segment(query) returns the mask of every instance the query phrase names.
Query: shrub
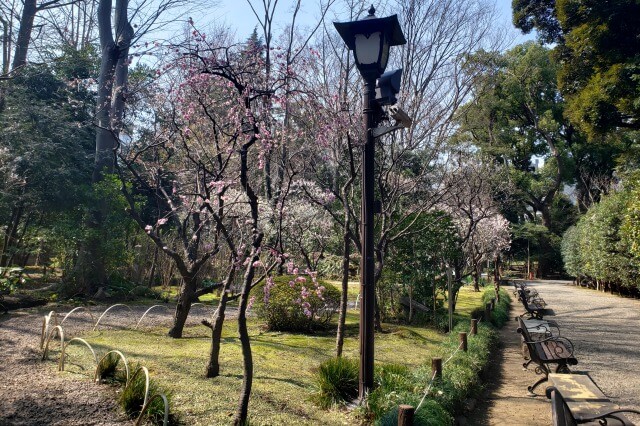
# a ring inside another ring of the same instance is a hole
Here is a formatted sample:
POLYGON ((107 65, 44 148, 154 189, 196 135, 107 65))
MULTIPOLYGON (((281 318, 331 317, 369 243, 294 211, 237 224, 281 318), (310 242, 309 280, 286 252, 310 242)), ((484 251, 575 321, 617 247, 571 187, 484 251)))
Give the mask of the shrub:
MULTIPOLYGON (((415 412, 413 420, 413 426, 445 426, 453 424, 453 419, 441 405, 434 401, 426 399, 423 403, 418 411, 415 412)), ((384 414, 375 424, 378 426, 396 426, 398 423, 398 408, 396 406, 384 414)), ((410 402, 415 408, 419 403, 419 399, 414 397, 414 402, 410 402)))
MULTIPOLYGON (((492 312, 491 323, 500 328, 509 321, 509 315, 511 299, 507 290, 503 287, 500 288, 500 302, 496 301, 495 309, 492 312)), ((493 287, 486 289, 482 296, 483 305, 490 303, 491 299, 495 297, 495 291, 493 287)))
POLYGON ((351 401, 358 396, 359 365, 357 360, 350 359, 342 357, 336 357, 323 362, 314 373, 314 381, 318 389, 312 398, 321 408, 329 408, 336 405, 341 405, 351 401))
MULTIPOLYGON (((447 360, 450 355, 456 352, 444 367, 442 379, 433 382, 429 392, 416 415, 415 425, 443 425, 452 424, 452 416, 462 412, 466 398, 477 396, 482 389, 480 378, 481 371, 487 366, 491 350, 497 342, 497 334, 492 325, 481 323, 478 328, 478 335, 468 337, 468 352, 456 351, 459 345, 458 331, 468 331, 468 323, 459 323, 440 348, 438 355, 447 360)), ((382 425, 397 424, 397 407, 401 404, 407 404, 417 407, 424 394, 425 388, 431 382, 432 374, 430 363, 426 363, 413 371, 396 367, 381 366, 376 382, 379 386, 368 396, 366 418, 377 419, 377 424, 382 425)))
POLYGON ((268 329, 278 331, 308 331, 325 326, 330 322, 340 301, 340 292, 333 285, 318 280, 315 285, 308 277, 306 282, 291 276, 281 276, 274 279, 272 285, 266 284, 264 288, 265 294, 265 300, 260 304, 258 312, 266 320, 268 329))
MULTIPOLYGON (((454 414, 462 412, 465 399, 477 395, 482 388, 480 378, 480 374, 488 363, 491 351, 497 342, 497 332, 489 325, 481 323, 478 328, 478 335, 468 337, 468 352, 459 351, 443 368, 443 377, 441 382, 433 384, 433 399, 443 406, 449 413, 454 414)), ((459 345, 458 332, 463 331, 468 331, 466 324, 459 324, 449 336, 443 346, 443 358, 454 352, 459 345)))

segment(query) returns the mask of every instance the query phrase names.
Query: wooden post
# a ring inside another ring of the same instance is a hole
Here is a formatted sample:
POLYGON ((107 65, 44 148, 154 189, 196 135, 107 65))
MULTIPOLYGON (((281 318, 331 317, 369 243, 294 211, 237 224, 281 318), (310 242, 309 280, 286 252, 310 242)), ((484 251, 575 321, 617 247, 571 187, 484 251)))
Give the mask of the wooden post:
POLYGON ((432 376, 435 372, 435 378, 437 379, 441 379, 442 377, 442 358, 432 358, 432 376))
POLYGON ((477 335, 477 328, 478 320, 474 318, 472 318, 471 321, 471 329, 470 331, 471 335, 477 335))
POLYGON ((414 407, 409 405, 400 405, 398 413, 398 426, 412 426, 413 424, 414 413, 415 411, 414 407))
POLYGON ((467 342, 467 333, 465 332, 459 332, 459 338, 460 344, 462 351, 467 352, 468 347, 467 342))
POLYGON ((491 318, 491 303, 487 303, 485 307, 484 315, 484 319, 486 322, 490 322, 491 318))

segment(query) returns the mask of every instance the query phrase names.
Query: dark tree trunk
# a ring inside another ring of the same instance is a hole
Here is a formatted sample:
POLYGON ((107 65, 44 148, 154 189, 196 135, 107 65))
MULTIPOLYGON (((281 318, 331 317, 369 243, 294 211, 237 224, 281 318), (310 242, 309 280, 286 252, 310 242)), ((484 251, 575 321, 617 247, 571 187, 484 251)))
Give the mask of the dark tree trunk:
POLYGON ((260 259, 256 252, 260 244, 261 237, 257 237, 258 242, 254 244, 254 249, 244 277, 243 287, 240 297, 240 303, 238 311, 238 330, 239 338, 241 343, 243 359, 243 380, 240 398, 238 408, 234 418, 233 424, 236 426, 243 426, 247 424, 248 412, 248 407, 252 388, 253 372, 253 363, 251 346, 247 327, 246 312, 249 298, 249 294, 254 275, 254 270, 253 263, 260 259))
MULTIPOLYGON (((113 173, 115 162, 115 152, 124 111, 125 93, 128 71, 128 57, 129 46, 133 36, 133 29, 128 20, 128 0, 116 0, 116 8, 112 10, 112 0, 99 0, 97 15, 101 54, 101 59, 97 93, 96 118, 97 122, 95 159, 92 182, 96 183, 101 181, 104 172, 113 173), (115 19, 112 27, 112 11, 115 19)), ((109 208, 102 200, 91 207, 90 219, 86 225, 94 235, 82 243, 74 274, 76 280, 90 295, 99 287, 107 284, 108 278, 105 263, 101 254, 102 239, 100 235, 104 225, 104 218, 109 208)))
POLYGON ((480 289, 479 285, 480 275, 480 269, 476 261, 476 265, 474 267, 472 277, 473 275, 474 287, 474 291, 479 293, 480 289))
POLYGON ((14 238, 13 249, 7 262, 7 266, 15 263, 25 267, 28 259, 29 255, 28 251, 21 248, 24 238, 33 216, 32 214, 27 214, 24 222, 22 226, 22 230, 19 236, 15 234, 14 238), (22 253, 18 252, 22 251, 22 253))
POLYGON ((24 212, 24 206, 22 202, 18 202, 20 203, 12 208, 11 216, 8 227, 5 234, 3 245, 2 254, 0 257, 0 266, 4 267, 9 266, 10 260, 12 256, 11 252, 14 247, 17 236, 19 224, 24 212))
POLYGON ((175 338, 181 338, 183 331, 194 297, 195 290, 194 285, 195 281, 194 278, 184 279, 183 277, 183 283, 178 300, 174 317, 174 322, 172 327, 168 333, 168 336, 175 338))
POLYGON ((18 33, 12 67, 14 70, 26 64, 27 60, 27 55, 32 33, 34 20, 37 10, 37 0, 24 0, 24 4, 20 21, 20 27, 18 33))
POLYGON ((348 211, 345 215, 347 219, 344 226, 343 241, 342 279, 341 286, 341 296, 339 310, 338 326, 336 336, 336 356, 340 357, 342 355, 344 340, 346 316, 347 309, 348 289, 350 258, 350 243, 351 241, 348 230, 349 228, 348 211))
POLYGON ((205 371, 205 377, 210 378, 218 376, 220 370, 219 357, 221 345, 221 338, 225 317, 225 312, 228 299, 228 295, 231 284, 235 275, 235 268, 232 267, 223 285, 221 293, 221 298, 217 309, 214 314, 211 325, 210 325, 212 332, 209 361, 208 362, 205 371))
POLYGON ((154 249, 154 254, 147 284, 148 287, 152 287, 155 281, 156 270, 159 254, 159 248, 156 246, 154 249))
MULTIPOLYGON (((250 341, 246 321, 246 310, 248 305, 249 295, 255 271, 254 262, 259 260, 259 249, 261 248, 264 234, 257 232, 259 215, 258 202, 258 198, 250 184, 248 178, 248 149, 258 140, 254 137, 241 148, 240 153, 240 183, 248 199, 248 204, 250 207, 254 233, 252 245, 252 250, 243 279, 243 284, 240 296, 240 304, 238 310, 238 331, 242 349, 243 361, 243 382, 238 407, 232 424, 239 426, 247 423, 249 401, 252 389, 253 371, 253 362, 250 341)), ((249 106, 249 100, 245 99, 246 106, 249 106)))
POLYGON ((552 221, 548 203, 544 203, 540 205, 540 210, 542 217, 542 222, 543 226, 549 230, 551 230, 552 221))
POLYGON ((209 359, 205 371, 205 377, 210 378, 216 377, 219 375, 220 369, 219 357, 221 344, 221 338, 225 317, 225 312, 227 300, 227 294, 225 289, 223 289, 221 299, 218 307, 214 314, 213 320, 211 326, 212 331, 210 351, 209 359))
MULTIPOLYGON (((3 36, 2 41, 2 66, 1 70, 2 70, 1 74, 6 75, 9 71, 9 35, 8 31, 9 29, 8 22, 0 16, 0 22, 2 25, 2 32, 3 36)), ((0 112, 2 109, 0 107, 0 112)))

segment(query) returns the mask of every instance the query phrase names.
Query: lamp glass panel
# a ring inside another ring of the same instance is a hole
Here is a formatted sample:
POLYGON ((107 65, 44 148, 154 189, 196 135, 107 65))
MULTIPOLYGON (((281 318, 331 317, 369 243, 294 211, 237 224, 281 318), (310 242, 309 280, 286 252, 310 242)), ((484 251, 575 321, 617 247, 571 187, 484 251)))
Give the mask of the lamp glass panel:
POLYGON ((374 32, 368 38, 363 34, 355 34, 355 57, 359 64, 364 65, 376 64, 378 62, 381 44, 380 42, 382 36, 381 32, 374 32))
POLYGON ((383 72, 386 68, 389 56, 389 43, 387 39, 385 38, 383 42, 381 59, 380 64, 380 68, 383 72))

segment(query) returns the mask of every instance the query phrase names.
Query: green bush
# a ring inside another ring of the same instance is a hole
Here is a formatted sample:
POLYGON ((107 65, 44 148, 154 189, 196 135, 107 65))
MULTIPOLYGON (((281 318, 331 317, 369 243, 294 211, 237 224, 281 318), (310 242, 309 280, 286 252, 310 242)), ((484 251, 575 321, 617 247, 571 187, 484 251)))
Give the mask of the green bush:
MULTIPOLYGON (((417 411, 414 413, 413 426, 445 426, 453 424, 453 419, 441 405, 434 401, 426 399, 417 411)), ((378 426, 396 426, 398 423, 398 408, 396 406, 384 414, 379 420, 374 423, 378 426)), ((419 398, 416 398, 414 403, 410 404, 416 408, 419 402, 419 398)))
POLYGON ((396 407, 401 403, 405 403, 406 399, 412 392, 415 386, 413 376, 406 366, 395 364, 385 364, 380 366, 376 366, 374 377, 375 380, 374 389, 367 397, 367 416, 375 418, 377 414, 386 412, 396 407))
POLYGON ((258 314, 266 320, 268 329, 276 331, 308 331, 326 326, 331 320, 339 304, 340 298, 340 291, 330 284, 319 280, 315 285, 309 277, 306 282, 300 282, 293 276, 281 276, 275 278, 270 286, 268 282, 263 289, 265 296, 263 302, 258 305, 258 314))
MULTIPOLYGON (((416 369, 410 370, 402 365, 392 364, 376 366, 375 375, 375 387, 368 395, 366 404, 361 410, 360 415, 365 422, 380 425, 397 425, 398 405, 405 404, 417 407, 424 396, 424 400, 414 418, 414 425, 453 425, 453 416, 463 412, 466 399, 478 396, 482 389, 481 374, 488 364, 490 355, 498 340, 498 334, 492 323, 481 322, 478 326, 478 334, 473 336, 468 335, 468 352, 459 351, 459 332, 468 332, 469 323, 465 321, 456 325, 434 355, 445 360, 442 379, 431 382, 432 376, 431 361, 426 362, 416 369), (424 392, 429 386, 429 393, 425 396, 424 392)), ((316 381, 320 390, 314 397, 316 403, 325 408, 351 400, 357 396, 358 386, 358 365, 356 361, 349 361, 338 358, 330 360, 322 364, 316 374, 316 381), (344 363, 349 364, 350 380, 346 379, 344 363)), ((492 322, 500 326, 507 320, 510 303, 508 289, 501 288, 501 300, 496 306, 492 322)), ((494 297, 494 288, 487 288, 483 296, 483 302, 487 302, 494 297)))
MULTIPOLYGON (((435 425, 443 425, 452 424, 452 416, 463 412, 465 399, 478 395, 482 389, 480 375, 488 363, 491 351, 497 342, 497 333, 491 324, 480 323, 477 335, 468 337, 468 352, 456 351, 459 345, 458 332, 468 331, 468 323, 459 323, 434 356, 439 356, 446 360, 455 352, 454 356, 443 366, 443 379, 434 381, 416 417, 414 424, 435 425)), ((397 424, 397 407, 403 403, 417 407, 432 377, 432 369, 429 361, 413 371, 394 367, 381 367, 377 376, 377 388, 368 396, 366 417, 377 420, 378 425, 397 424)))
POLYGON ((341 405, 349 402, 355 399, 358 395, 359 364, 357 360, 350 359, 342 357, 336 357, 323 362, 314 373, 314 381, 318 389, 312 398, 316 404, 325 409, 337 405, 341 405))
MULTIPOLYGON (((481 323, 478 328, 478 334, 474 336, 468 336, 468 352, 458 351, 443 368, 443 377, 441 381, 434 383, 431 394, 433 399, 445 408, 450 414, 457 414, 463 410, 464 402, 467 398, 476 396, 482 389, 480 378, 481 373, 488 363, 491 351, 497 342, 497 334, 491 326, 481 323)), ((458 332, 468 331, 466 324, 459 324, 450 335, 443 345, 443 352, 442 356, 445 360, 459 347, 458 332)), ((428 377, 423 376, 425 381, 430 379, 431 372, 430 368, 421 370, 422 374, 427 373, 428 377)))
MULTIPOLYGON (((509 321, 509 315, 511 299, 508 290, 503 287, 500 288, 500 302, 496 301, 495 309, 492 311, 491 320, 492 324, 499 328, 500 328, 509 321)), ((490 303, 491 299, 495 297, 495 291, 493 287, 490 287, 485 290, 482 296, 483 305, 490 303)))
POLYGON ((19 267, 0 267, 0 294, 9 294, 16 290, 20 285, 26 283, 26 278, 22 277, 23 269, 19 267))

